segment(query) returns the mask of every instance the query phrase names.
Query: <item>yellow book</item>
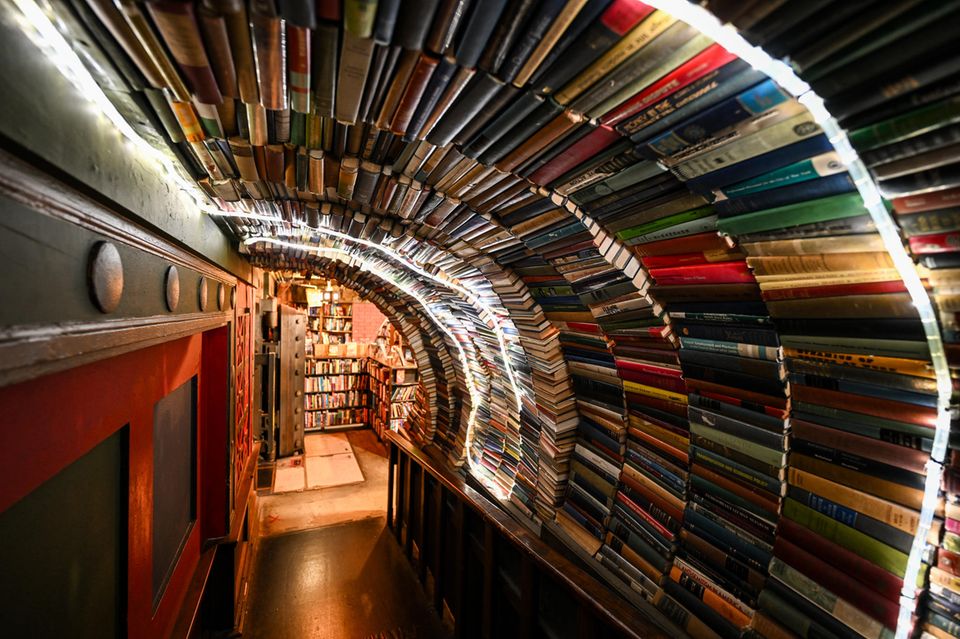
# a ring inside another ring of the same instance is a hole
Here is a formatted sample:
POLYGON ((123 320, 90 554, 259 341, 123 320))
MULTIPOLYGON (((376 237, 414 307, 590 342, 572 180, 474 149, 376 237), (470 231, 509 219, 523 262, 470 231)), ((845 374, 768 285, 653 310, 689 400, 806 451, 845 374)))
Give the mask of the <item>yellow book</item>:
POLYGON ((649 386, 630 381, 624 381, 623 384, 625 392, 633 392, 651 397, 679 403, 687 405, 688 396, 663 389, 649 386))

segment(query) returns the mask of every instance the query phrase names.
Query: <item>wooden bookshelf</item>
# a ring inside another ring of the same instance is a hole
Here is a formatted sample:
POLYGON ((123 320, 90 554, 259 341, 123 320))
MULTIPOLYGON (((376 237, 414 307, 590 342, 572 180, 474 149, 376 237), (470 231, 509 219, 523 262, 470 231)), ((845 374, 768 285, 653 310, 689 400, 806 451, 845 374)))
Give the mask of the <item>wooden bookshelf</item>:
POLYGON ((305 417, 305 430, 309 432, 324 431, 361 427, 369 423, 369 384, 366 369, 366 348, 356 344, 314 344, 314 348, 304 363, 304 392, 303 401, 305 417))
POLYGON ((353 302, 347 301, 339 301, 335 302, 325 302, 320 306, 309 307, 308 326, 309 339, 318 344, 342 344, 351 343, 353 339, 353 302))

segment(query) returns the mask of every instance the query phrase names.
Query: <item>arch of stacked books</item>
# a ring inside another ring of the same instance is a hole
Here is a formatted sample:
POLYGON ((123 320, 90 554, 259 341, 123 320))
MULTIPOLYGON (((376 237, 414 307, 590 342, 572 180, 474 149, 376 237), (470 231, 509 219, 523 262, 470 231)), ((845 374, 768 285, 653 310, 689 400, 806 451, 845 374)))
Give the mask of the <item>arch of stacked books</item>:
POLYGON ((132 131, 163 154, 171 181, 194 184, 199 206, 218 219, 259 267, 330 275, 373 300, 396 321, 417 353, 431 414, 418 437, 483 482, 515 515, 546 526, 596 563, 612 584, 652 603, 694 637, 869 637, 960 635, 960 520, 950 425, 951 369, 957 363, 960 258, 960 56, 954 51, 960 3, 712 0, 699 7, 682 1, 588 0, 231 0, 175 1, 50 0, 43 8, 68 38, 84 32, 99 44, 81 58, 132 131))

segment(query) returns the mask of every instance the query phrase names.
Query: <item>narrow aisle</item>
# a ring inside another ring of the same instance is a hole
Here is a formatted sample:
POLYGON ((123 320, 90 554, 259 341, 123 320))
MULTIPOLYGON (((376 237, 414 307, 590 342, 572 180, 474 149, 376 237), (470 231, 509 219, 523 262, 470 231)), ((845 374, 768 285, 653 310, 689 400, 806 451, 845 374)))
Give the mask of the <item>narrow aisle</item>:
POLYGON ((292 639, 309 638, 338 639, 427 639, 444 637, 438 617, 428 602, 413 571, 386 525, 386 518, 378 517, 311 530, 282 534, 262 539, 255 565, 244 639, 292 639))

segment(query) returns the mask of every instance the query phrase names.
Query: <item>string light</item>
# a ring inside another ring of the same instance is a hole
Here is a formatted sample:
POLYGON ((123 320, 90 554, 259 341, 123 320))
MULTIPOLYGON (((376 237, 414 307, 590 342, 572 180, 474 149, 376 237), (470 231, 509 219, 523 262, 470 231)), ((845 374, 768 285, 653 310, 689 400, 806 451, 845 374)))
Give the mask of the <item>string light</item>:
MULTIPOLYGON (((476 418, 482 398, 469 363, 469 359, 460 342, 432 308, 430 303, 417 292, 398 280, 393 274, 389 274, 364 258, 361 254, 334 247, 324 247, 306 244, 289 242, 268 236, 256 236, 244 239, 244 244, 248 246, 260 242, 273 244, 285 248, 315 253, 322 256, 337 259, 342 262, 358 264, 362 270, 369 272, 416 300, 432 320, 447 336, 454 344, 463 368, 471 400, 471 407, 468 417, 465 439, 465 448, 467 464, 477 478, 500 499, 507 499, 515 483, 515 479, 511 478, 508 491, 488 478, 486 470, 477 464, 470 453, 474 443, 476 427, 476 418), (350 261, 340 258, 346 255, 350 261)), ((419 273, 448 288, 453 288, 453 284, 446 282, 419 268, 419 273)), ((511 366, 506 360, 508 354, 502 350, 505 368, 511 366)), ((452 323, 455 319, 451 314, 444 313, 446 320, 452 323)), ((518 389, 514 386, 514 392, 519 393, 518 389)), ((349 236, 343 239, 356 239, 349 236)), ((514 384, 512 375, 509 380, 514 384)))

